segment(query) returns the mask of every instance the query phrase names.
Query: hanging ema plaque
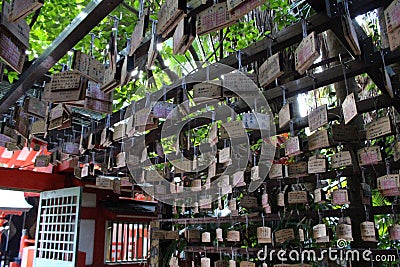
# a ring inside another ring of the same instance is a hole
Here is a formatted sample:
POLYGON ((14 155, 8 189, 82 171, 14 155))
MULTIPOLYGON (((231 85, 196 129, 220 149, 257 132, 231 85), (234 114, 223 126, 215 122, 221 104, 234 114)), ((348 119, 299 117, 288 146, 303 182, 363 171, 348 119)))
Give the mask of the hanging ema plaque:
POLYGON ((29 46, 29 39, 30 29, 28 24, 23 20, 16 22, 11 22, 9 16, 10 12, 10 8, 9 4, 5 1, 3 1, 2 11, 0 17, 0 58, 19 74, 22 72, 25 59, 25 52, 29 46))
POLYGON ((186 0, 167 0, 161 7, 158 13, 158 20, 157 27, 156 31, 158 35, 162 35, 163 38, 166 38, 171 31, 174 30, 176 25, 182 20, 185 15, 186 9, 186 0))
POLYGON ((74 57, 72 67, 74 70, 80 73, 87 78, 94 81, 98 83, 102 83, 103 81, 105 69, 104 65, 98 60, 90 56, 79 51, 74 51, 74 57))
POLYGON ((226 2, 221 2, 223 3, 218 3, 206 9, 198 14, 197 19, 197 35, 203 35, 222 29, 231 25, 236 21, 228 10, 226 2))
POLYGON ((357 115, 357 107, 354 93, 352 93, 348 95, 343 102, 342 107, 345 124, 347 124, 354 119, 357 115))
POLYGON ((260 66, 259 71, 259 77, 258 75, 260 86, 264 87, 268 85, 276 79, 283 75, 284 74, 283 67, 283 58, 281 53, 277 53, 270 57, 260 66))
POLYGON ((359 164, 362 166, 374 164, 376 164, 382 161, 382 157, 381 153, 380 148, 379 146, 372 146, 370 147, 366 147, 358 150, 357 152, 357 156, 359 164))
POLYGON ((145 36, 146 30, 148 28, 149 20, 149 8, 145 9, 144 10, 136 25, 133 34, 132 32, 130 47, 129 55, 132 56, 140 45, 142 40, 145 36))
POLYGON ((320 130, 322 131, 318 131, 308 137, 308 142, 309 150, 315 150, 317 149, 329 147, 330 145, 329 139, 328 132, 327 130, 320 130))
POLYGON ((314 62, 320 55, 320 54, 316 32, 312 32, 312 33, 302 40, 302 41, 297 48, 295 52, 295 66, 297 71, 301 74, 303 74, 314 62))
POLYGON ((16 21, 23 19, 37 10, 43 6, 44 0, 13 0, 11 4, 11 7, 10 20, 15 22, 16 21))
POLYGON ((331 156, 331 165, 333 169, 335 169, 352 165, 352 159, 351 155, 349 151, 341 151, 331 156))
POLYGON ((390 116, 386 116, 377 119, 366 125, 366 139, 369 140, 384 136, 392 134, 392 130, 390 116))
POLYGON ((311 132, 312 132, 325 125, 328 123, 328 116, 327 109, 327 105, 323 105, 314 109, 309 113, 308 118, 309 127, 311 132))

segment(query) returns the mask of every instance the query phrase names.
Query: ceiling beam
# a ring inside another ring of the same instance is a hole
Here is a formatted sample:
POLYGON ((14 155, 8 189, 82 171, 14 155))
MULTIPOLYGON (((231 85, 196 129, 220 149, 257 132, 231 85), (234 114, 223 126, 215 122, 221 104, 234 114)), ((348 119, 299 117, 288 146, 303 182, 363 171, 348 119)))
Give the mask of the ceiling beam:
POLYGON ((36 59, 32 65, 24 72, 20 78, 5 95, 0 101, 0 114, 7 112, 10 107, 15 104, 20 97, 21 97, 34 85, 35 81, 40 79, 69 51, 86 35, 96 26, 112 11, 124 0, 93 0, 64 30, 45 51, 40 57, 36 59))

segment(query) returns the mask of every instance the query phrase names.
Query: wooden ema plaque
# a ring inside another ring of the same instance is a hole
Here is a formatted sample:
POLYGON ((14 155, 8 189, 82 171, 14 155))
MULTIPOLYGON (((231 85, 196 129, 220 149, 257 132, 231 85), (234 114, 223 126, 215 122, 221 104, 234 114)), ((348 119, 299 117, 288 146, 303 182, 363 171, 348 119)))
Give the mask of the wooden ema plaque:
POLYGON ((11 4, 11 8, 10 19, 12 21, 17 21, 23 19, 43 6, 44 0, 13 0, 11 4))
POLYGON ((167 0, 161 7, 158 14, 158 20, 157 27, 156 31, 158 35, 162 35, 163 38, 166 38, 168 35, 183 18, 186 14, 186 0, 167 0))
POLYGON ((82 77, 79 73, 72 71, 68 71, 64 72, 61 72, 53 75, 51 83, 46 87, 43 96, 43 100, 54 103, 73 102, 77 101, 84 100, 84 95, 83 90, 86 86, 86 84, 82 77))
POLYGON ((287 228, 289 229, 284 229, 276 231, 275 234, 275 241, 278 243, 282 244, 288 241, 294 240, 295 238, 294 230, 291 228, 287 228))
POLYGON ((44 119, 48 112, 48 103, 33 97, 28 97, 30 98, 25 99, 24 108, 26 114, 27 112, 27 114, 35 117, 40 119, 44 119))
POLYGON ((229 12, 233 13, 232 14, 233 18, 237 20, 241 18, 252 11, 253 10, 262 5, 262 4, 266 2, 262 0, 245 0, 238 6, 229 12))
POLYGON ((347 13, 346 15, 342 16, 343 33, 355 56, 356 55, 361 55, 361 51, 360 46, 358 39, 358 38, 353 22, 351 18, 347 13))
POLYGON ((349 241, 353 241, 352 232, 352 228, 351 224, 349 224, 341 223, 336 226, 336 232, 337 236, 339 239, 343 239, 349 241))
POLYGON ((82 84, 82 78, 80 73, 73 71, 67 71, 63 72, 57 73, 53 75, 51 83, 51 87, 50 87, 52 92, 56 91, 69 90, 76 90, 81 88, 82 84))
POLYGON ((202 243, 207 243, 211 242, 211 233, 209 232, 205 232, 203 233, 202 234, 202 243))
POLYGON ((272 164, 272 165, 269 172, 269 178, 272 179, 282 179, 283 177, 284 171, 283 173, 284 165, 280 164, 272 164))
POLYGON ((201 240, 201 234, 199 230, 193 229, 191 230, 187 230, 185 231, 185 235, 186 239, 190 242, 200 242, 201 240))
POLYGON ((390 4, 384 12, 385 20, 386 18, 387 30, 389 34, 400 27, 400 2, 399 0, 395 0, 390 4))
POLYGON ((259 166, 255 166, 251 168, 251 179, 252 181, 256 181, 261 179, 259 172, 259 166))
POLYGON ((400 1, 396 0, 392 2, 392 3, 385 11, 385 17, 387 25, 388 36, 390 49, 391 51, 395 51, 400 45, 400 13, 400 9, 399 2, 400 1))
POLYGON ((35 160, 34 166, 37 167, 48 167, 50 163, 50 156, 48 155, 40 155, 36 157, 35 160))
POLYGON ((308 120, 310 131, 312 132, 325 125, 328 123, 328 118, 327 105, 322 105, 312 110, 308 115, 308 120))
POLYGON ((196 34, 196 21, 194 17, 190 18, 185 17, 184 19, 180 21, 174 33, 173 38, 173 53, 176 54, 184 55, 193 42, 195 38, 196 34))
POLYGON ((20 74, 22 73, 23 67, 25 60, 25 52, 29 46, 29 39, 30 29, 27 23, 23 20, 16 22, 11 22, 9 19, 10 6, 7 2, 3 1, 2 12, 0 16, 0 58, 15 71, 20 74))
POLYGON ((254 267, 257 265, 253 262, 247 261, 241 261, 240 263, 240 267, 254 267))
POLYGON ((366 125, 366 139, 369 140, 376 139, 376 138, 392 134, 392 130, 390 116, 386 116, 377 119, 366 125))
POLYGON ((227 8, 229 12, 230 10, 230 12, 234 9, 246 2, 248 0, 230 0, 228 1, 227 2, 227 8))
POLYGON ((169 102, 164 101, 161 101, 154 103, 152 109, 152 113, 153 117, 158 118, 171 118, 176 117, 174 113, 172 113, 177 107, 177 105, 169 102))
POLYGON ((180 54, 181 49, 185 42, 188 36, 187 35, 188 29, 187 31, 188 24, 188 20, 185 18, 179 22, 174 33, 173 38, 173 54, 180 54))
POLYGON ((195 17, 192 17, 188 19, 189 27, 189 32, 185 35, 187 35, 187 37, 183 43, 178 53, 178 54, 183 55, 186 53, 194 41, 197 35, 196 30, 196 22, 197 22, 195 17))
POLYGON ((258 243, 261 244, 272 243, 272 229, 269 227, 258 227, 257 229, 257 233, 258 243))
POLYGON ((327 232, 326 225, 324 224, 318 224, 314 226, 313 227, 313 235, 314 239, 321 238, 327 236, 327 232))
POLYGON ((268 85, 284 74, 283 63, 283 57, 281 53, 277 53, 270 57, 260 66, 258 79, 261 87, 262 86, 263 87, 268 85))
POLYGON ((221 135, 221 139, 238 138, 248 137, 247 136, 244 126, 244 125, 242 121, 232 121, 234 122, 230 122, 222 123, 222 128, 220 128, 221 135))
POLYGON ((270 127, 270 117, 268 114, 256 113, 245 113, 243 114, 242 115, 242 120, 246 129, 257 130, 264 130, 269 131, 270 127))
POLYGON ((228 90, 232 92, 232 93, 236 93, 236 92, 245 94, 249 92, 258 92, 259 90, 253 79, 251 79, 247 73, 243 73, 239 71, 234 71, 223 76, 223 82, 222 84, 224 91, 228 90))
POLYGON ((131 37, 130 47, 129 56, 132 56, 140 45, 145 36, 146 32, 147 27, 148 29, 149 23, 149 10, 147 7, 143 12, 142 16, 138 19, 137 23, 131 37))
POLYGON ((320 130, 322 131, 318 131, 308 137, 308 146, 310 151, 313 150, 329 147, 330 145, 329 139, 328 132, 327 130, 320 130))
POLYGON ((162 177, 158 172, 159 171, 153 170, 151 171, 146 171, 145 174, 145 178, 146 176, 145 181, 148 182, 157 182, 161 181, 162 177))
POLYGON ((218 3, 204 10, 198 14, 197 19, 197 35, 204 35, 209 33, 214 32, 234 24, 236 20, 228 10, 226 2, 221 2, 223 3, 218 3))
POLYGON ((214 267, 228 267, 228 262, 223 260, 219 260, 214 262, 214 267))
POLYGON ((386 190, 391 189, 400 188, 400 175, 398 174, 391 174, 383 176, 377 178, 377 186, 379 190, 386 190))
POLYGON ((231 161, 231 151, 230 147, 226 147, 219 151, 218 156, 218 162, 221 163, 226 163, 230 161, 231 161))
POLYGON ((378 240, 376 239, 375 226, 373 222, 365 221, 360 224, 361 236, 362 240, 366 242, 377 242, 378 240))
MULTIPOLYGON (((203 267, 211 267, 211 259, 206 257, 202 258, 201 257, 201 262, 200 266, 203 267)), ((173 267, 175 267, 174 265, 173 267)))
POLYGON ((157 42, 156 38, 157 38, 153 33, 150 43, 150 45, 148 53, 147 64, 147 69, 150 70, 152 66, 153 66, 158 53, 157 49, 156 48, 157 42))
POLYGON ((258 207, 257 200, 257 198, 256 197, 248 196, 244 196, 240 201, 240 206, 241 206, 247 209, 254 208, 258 207))
POLYGON ((112 90, 118 86, 118 82, 116 78, 116 72, 110 67, 106 68, 105 69, 102 85, 101 90, 107 93, 111 92, 112 90))
POLYGON ((279 112, 279 116, 278 114, 279 120, 279 128, 281 128, 281 129, 289 124, 293 116, 292 107, 291 103, 288 103, 284 105, 279 112))
POLYGON ((316 32, 312 32, 312 33, 302 40, 295 52, 295 67, 297 71, 301 74, 305 73, 305 72, 314 62, 320 55, 319 47, 318 44, 318 40, 316 32))
POLYGON ((335 205, 339 205, 350 204, 348 197, 348 191, 345 189, 339 189, 332 192, 332 204, 335 205))
POLYGON ((347 124, 354 119, 357 115, 357 107, 354 93, 350 93, 345 99, 342 104, 342 108, 345 124, 347 124))
POLYGON ((90 56, 79 51, 74 51, 74 57, 72 65, 72 69, 80 73, 87 78, 94 81, 98 83, 102 83, 103 81, 105 69, 104 65, 98 60, 90 56))
POLYGON ((298 155, 302 153, 300 145, 300 141, 298 136, 293 136, 295 137, 291 137, 286 141, 285 146, 285 155, 289 157, 298 155))
POLYGON ((374 164, 376 164, 382 161, 382 157, 381 153, 380 148, 379 146, 373 146, 369 147, 366 147, 358 150, 357 152, 357 156, 359 164, 362 166, 374 164))
POLYGON ((390 240, 393 241, 399 241, 400 239, 400 225, 398 224, 396 224, 391 226, 390 225, 389 230, 390 240))
POLYGON ((400 157, 400 142, 397 142, 394 146, 394 160, 395 162, 399 161, 400 157))
POLYGON ((288 193, 288 203, 291 204, 303 204, 308 203, 307 195, 307 191, 293 191, 288 193))
POLYGON ((6 30, 11 36, 15 37, 15 40, 26 49, 27 48, 29 47, 30 28, 26 21, 22 20, 17 22, 12 22, 10 19, 10 15, 11 9, 9 4, 5 1, 3 1, 2 12, 0 18, 0 25, 1 31, 6 30))
POLYGON ((27 138, 29 135, 29 127, 30 123, 29 118, 24 112, 22 109, 23 108, 18 108, 16 113, 15 116, 16 116, 15 119, 16 122, 15 129, 20 135, 27 138))
POLYGON ((113 110, 113 94, 112 92, 108 93, 103 92, 101 88, 100 84, 90 81, 89 80, 88 85, 86 91, 86 95, 84 103, 84 108, 90 110, 101 113, 112 114, 113 110))
POLYGON ((335 124, 331 126, 332 139, 334 143, 344 143, 359 142, 359 136, 358 132, 357 127, 351 125, 335 124))
POLYGON ((164 240, 166 235, 166 231, 162 230, 154 230, 150 233, 152 233, 152 238, 157 239, 164 240))
POLYGON ((165 240, 175 240, 179 239, 179 232, 177 231, 166 231, 165 236, 165 240))
MULTIPOLYGON (((202 99, 195 99, 198 98, 209 98, 218 99, 222 97, 222 90, 221 85, 213 83, 198 83, 200 84, 195 84, 193 87, 193 98, 195 102, 202 102, 202 101, 202 99)), ((206 101, 206 99, 203 100, 204 101, 206 101)))
POLYGON ((392 31, 393 32, 388 32, 388 36, 390 49, 392 52, 397 50, 400 46, 400 28, 398 28, 392 31))
POLYGON ((46 133, 47 126, 45 120, 41 119, 39 119, 32 123, 31 132, 31 134, 42 134, 46 133))
POLYGON ((321 173, 325 173, 327 169, 327 161, 325 157, 323 157, 313 156, 309 158, 308 165, 308 173, 311 174, 321 173))
POLYGON ((241 232, 232 230, 227 232, 227 239, 225 239, 229 242, 240 242, 240 233, 241 232))
POLYGON ((349 151, 341 151, 331 156, 331 165, 333 169, 335 169, 352 165, 352 159, 351 155, 349 151))
POLYGON ((288 174, 289 178, 294 178, 298 177, 307 176, 308 174, 308 164, 306 161, 303 161, 299 162, 291 164, 288 165, 288 174))

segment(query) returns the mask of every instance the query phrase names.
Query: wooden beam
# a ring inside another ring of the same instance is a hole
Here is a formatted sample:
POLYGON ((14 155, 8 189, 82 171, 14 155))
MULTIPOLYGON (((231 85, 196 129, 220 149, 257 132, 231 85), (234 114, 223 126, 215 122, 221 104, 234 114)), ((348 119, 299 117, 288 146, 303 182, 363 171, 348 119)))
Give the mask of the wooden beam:
POLYGON ((42 173, 29 171, 25 171, 16 169, 0 168, 0 188, 24 191, 30 191, 39 192, 52 190, 61 189, 66 187, 66 176, 62 175, 42 173))

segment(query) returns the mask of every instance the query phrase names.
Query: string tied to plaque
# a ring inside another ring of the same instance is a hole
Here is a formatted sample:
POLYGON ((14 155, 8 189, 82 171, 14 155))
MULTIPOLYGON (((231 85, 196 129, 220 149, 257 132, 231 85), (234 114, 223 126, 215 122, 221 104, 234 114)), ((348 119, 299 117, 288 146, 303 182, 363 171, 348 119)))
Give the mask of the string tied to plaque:
POLYGON ((236 53, 236 57, 238 61, 238 71, 242 71, 243 67, 242 64, 242 58, 243 52, 241 50, 237 50, 236 53))
POLYGON ((391 171, 390 173, 390 160, 391 159, 387 158, 385 160, 386 171, 387 175, 390 175, 391 171))
POLYGON ((139 4, 138 15, 139 20, 142 16, 144 11, 144 2, 143 0, 139 0, 139 4))
POLYGON ((360 169, 361 169, 362 183, 366 183, 365 172, 365 167, 361 167, 360 169))
POLYGON ((369 221, 370 220, 369 207, 368 209, 367 205, 364 204, 363 206, 364 206, 365 215, 366 219, 366 221, 369 221))
MULTIPOLYGON (((391 206, 392 213, 393 217, 394 223, 397 223, 397 214, 395 209, 394 206, 396 201, 397 203, 396 199, 395 202, 394 200, 391 206)), ((397 196, 396 197, 397 199, 397 196)))
POLYGON ((319 107, 318 106, 317 96, 317 92, 316 83, 317 79, 313 73, 310 73, 307 69, 306 74, 307 72, 307 77, 311 78, 313 82, 313 90, 314 100, 315 108, 319 107))
POLYGON ((347 76, 347 71, 348 67, 344 61, 343 58, 342 54, 339 53, 339 60, 342 67, 342 70, 345 83, 346 95, 347 97, 349 94, 349 90, 347 76))
POLYGON ((91 36, 90 49, 90 55, 93 59, 94 57, 94 52, 95 38, 98 38, 95 33, 92 33, 92 32, 88 34, 91 36))
POLYGON ((282 96, 283 100, 282 104, 283 106, 287 104, 286 96, 286 92, 287 88, 284 86, 280 86, 280 87, 282 91, 282 96))
POLYGON ((303 17, 301 20, 302 29, 303 39, 307 37, 308 33, 306 32, 308 32, 307 25, 307 20, 303 17))
POLYGON ((290 128, 290 133, 291 137, 294 137, 295 135, 294 128, 294 124, 293 120, 290 120, 289 124, 290 128))

